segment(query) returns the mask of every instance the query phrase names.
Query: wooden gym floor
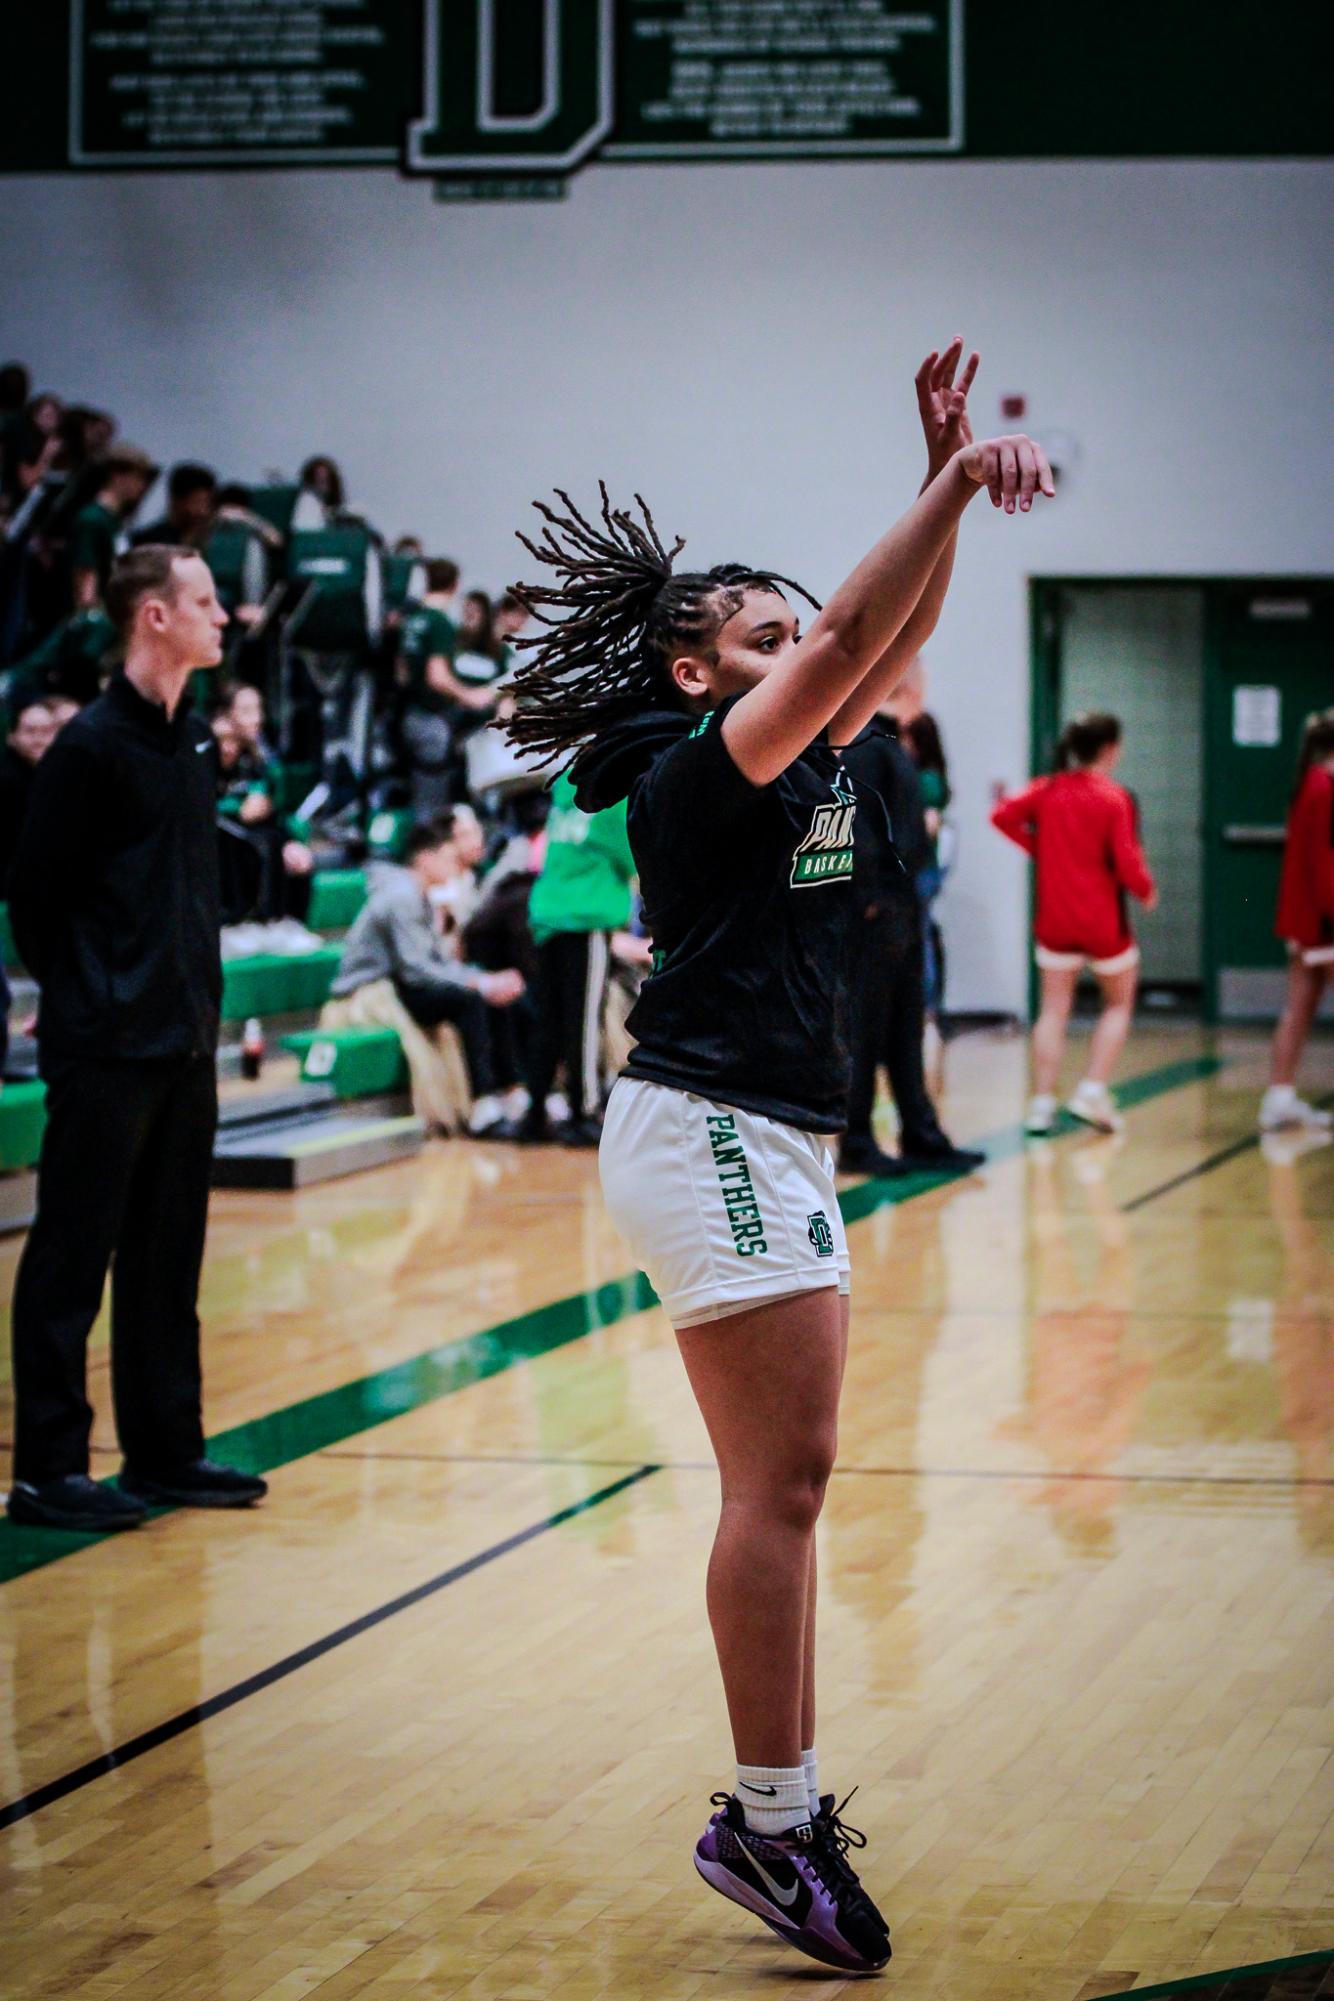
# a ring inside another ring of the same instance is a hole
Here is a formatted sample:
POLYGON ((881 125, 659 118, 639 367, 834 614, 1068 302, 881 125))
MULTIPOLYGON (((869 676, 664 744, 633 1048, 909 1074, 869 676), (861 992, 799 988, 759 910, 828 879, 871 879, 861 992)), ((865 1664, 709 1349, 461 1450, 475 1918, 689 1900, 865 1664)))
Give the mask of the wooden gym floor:
MULTIPOLYGON (((1 1528, 0 1993, 27 2001, 429 2001, 626 2001, 848 1992, 696 1881, 689 1852, 731 1763, 701 1595, 717 1487, 668 1329, 602 1215, 591 1158, 451 1144, 412 1162, 293 1196, 218 1196, 204 1290, 209 1423, 218 1452, 273 1472, 270 1502, 250 1516, 174 1513, 105 1543, 1 1528)), ((855 1318, 842 1447, 822 1534, 822 1771, 872 1838, 863 1870, 895 1929, 886 1989, 908 2001, 1086 2001, 1195 1976, 1197 1997, 1334 1992, 1334 1620, 1334 1148, 1259 1147, 1252 1130, 1263 1045, 1180 1030, 1140 1034, 1127 1059, 1128 1134, 1022 1142, 1023 1044, 974 1034, 949 1050, 948 1118, 959 1137, 988 1136, 988 1171, 947 1185, 848 1184, 855 1318), (1225 1987, 1199 1976, 1266 1967, 1225 1987)), ((114 1471, 104 1328, 92 1356, 98 1470, 114 1471)), ((1334 1090, 1334 1046, 1313 1052, 1311 1088, 1334 1090)), ((0 1248, 6 1297, 18 1246, 0 1248)))

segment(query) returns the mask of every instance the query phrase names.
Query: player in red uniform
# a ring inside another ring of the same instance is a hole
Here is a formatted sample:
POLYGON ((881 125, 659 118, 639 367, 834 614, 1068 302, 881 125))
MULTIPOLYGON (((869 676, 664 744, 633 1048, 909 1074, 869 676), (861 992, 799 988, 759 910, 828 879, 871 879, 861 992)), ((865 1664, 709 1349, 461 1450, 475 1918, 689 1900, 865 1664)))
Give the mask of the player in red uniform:
POLYGON ((1055 1121, 1057 1084, 1075 989, 1084 965, 1090 965, 1102 989, 1103 1009, 1091 1043, 1086 1074, 1066 1104, 1072 1115, 1104 1132, 1118 1131, 1122 1123, 1108 1083, 1131 1026, 1140 956, 1126 913, 1127 892, 1152 909, 1157 895, 1139 840, 1134 800, 1111 776, 1121 752, 1121 726, 1113 715, 1086 714, 1068 724, 1058 746, 1058 769, 994 806, 991 822, 1037 861, 1036 956, 1041 978, 1041 1012, 1033 1034, 1034 1091, 1026 1123, 1029 1133, 1047 1133, 1055 1121))
POLYGON ((1287 999, 1272 1047, 1270 1082, 1261 1102, 1259 1124, 1265 1132, 1286 1128, 1329 1129, 1332 1114, 1308 1105, 1296 1092, 1295 1079, 1309 1031, 1334 966, 1334 708, 1309 717, 1302 742, 1287 831, 1275 929, 1289 952, 1287 999))

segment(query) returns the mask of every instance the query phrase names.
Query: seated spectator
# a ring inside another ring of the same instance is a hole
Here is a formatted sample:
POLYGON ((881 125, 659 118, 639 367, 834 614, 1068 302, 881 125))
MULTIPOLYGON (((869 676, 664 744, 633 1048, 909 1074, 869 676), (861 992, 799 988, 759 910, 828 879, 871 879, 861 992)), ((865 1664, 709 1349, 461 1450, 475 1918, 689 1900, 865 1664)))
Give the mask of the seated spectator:
POLYGON ((263 736, 264 714, 262 697, 257 689, 242 687, 233 692, 230 704, 216 712, 211 722, 219 756, 219 812, 237 822, 260 855, 262 868, 255 916, 260 923, 282 927, 288 935, 268 942, 301 949, 318 941, 303 925, 309 902, 315 859, 305 823, 281 811, 282 767, 263 736))
POLYGON ((55 705, 44 699, 27 702, 18 712, 5 749, 0 755, 0 896, 4 891, 23 820, 35 767, 56 737, 60 725, 55 705))
POLYGON ((207 539, 215 515, 218 486, 216 474, 209 467, 193 462, 182 462, 172 467, 168 477, 166 514, 133 532, 130 540, 134 546, 152 543, 201 548, 207 539))
POLYGON ((463 933, 476 911, 482 892, 478 873, 487 851, 486 832, 476 811, 469 803, 461 802, 451 809, 456 872, 451 880, 432 896, 436 906, 445 913, 447 929, 451 935, 463 933))
POLYGON ((61 414, 59 426, 61 469, 73 475, 109 453, 117 431, 117 422, 110 414, 85 405, 65 405, 61 414))
POLYGON ((18 362, 10 362, 0 366, 0 490, 9 496, 18 491, 16 468, 19 455, 27 448, 31 436, 26 411, 31 394, 31 377, 25 365, 18 362))
POLYGON ((11 510, 23 501, 33 488, 56 464, 60 451, 59 427, 62 406, 54 395, 43 393, 29 399, 22 412, 0 419, 0 494, 11 510))
POLYGON ((436 1074, 444 1057, 437 1032, 444 1023, 455 1029, 461 1042, 472 1103, 467 1130, 480 1138, 504 1128, 506 1108, 497 1086, 515 1082, 495 1076, 489 1010, 509 1008, 524 992, 522 975, 511 969, 488 973, 452 958, 441 936, 430 896, 449 883, 457 872, 452 816, 444 814, 411 830, 403 867, 382 866, 367 901, 348 934, 331 994, 339 1002, 363 990, 387 988, 412 1023, 426 1034, 427 1062, 423 1063, 418 1042, 403 1038, 413 1076, 414 1103, 423 1119, 448 1128, 454 1123, 446 1109, 452 1100, 448 1079, 436 1074))
POLYGON ((129 445, 116 446, 107 456, 101 469, 101 481, 96 498, 76 515, 71 536, 70 563, 74 608, 81 611, 101 606, 113 561, 128 545, 128 524, 158 475, 158 468, 146 454, 129 445))
POLYGON ((97 696, 116 654, 118 641, 114 626, 102 608, 95 607, 62 620, 39 646, 12 667, 10 682, 10 707, 20 700, 52 697, 83 707, 97 696))

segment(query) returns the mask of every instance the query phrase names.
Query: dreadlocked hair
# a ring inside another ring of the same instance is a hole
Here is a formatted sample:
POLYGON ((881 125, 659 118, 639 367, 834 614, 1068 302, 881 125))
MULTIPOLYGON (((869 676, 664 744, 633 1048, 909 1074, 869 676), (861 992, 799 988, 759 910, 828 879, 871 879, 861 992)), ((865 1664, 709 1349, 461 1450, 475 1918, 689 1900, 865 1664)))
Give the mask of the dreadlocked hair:
POLYGON ((614 724, 656 703, 682 701, 667 671, 671 656, 682 651, 707 651, 721 626, 741 607, 746 591, 791 588, 819 608, 804 588, 777 574, 737 564, 721 564, 706 572, 673 572, 674 560, 686 544, 680 536, 667 548, 641 495, 634 495, 638 513, 612 507, 605 484, 599 481, 601 527, 585 518, 562 488, 554 491, 564 513, 539 500, 532 503, 545 524, 536 542, 518 531, 520 543, 557 580, 511 586, 513 594, 544 630, 515 644, 531 655, 514 674, 515 712, 505 727, 512 742, 550 758, 576 749, 614 724))

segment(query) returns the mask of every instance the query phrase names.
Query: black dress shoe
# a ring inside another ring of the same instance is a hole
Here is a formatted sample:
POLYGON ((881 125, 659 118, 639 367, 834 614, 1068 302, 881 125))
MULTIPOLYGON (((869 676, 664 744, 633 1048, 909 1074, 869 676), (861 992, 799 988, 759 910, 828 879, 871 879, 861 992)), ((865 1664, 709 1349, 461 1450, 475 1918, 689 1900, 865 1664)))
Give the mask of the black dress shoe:
POLYGON ((268 1492, 267 1482, 258 1476, 203 1459, 150 1475, 130 1468, 128 1464, 122 1469, 119 1482, 122 1492, 153 1505, 167 1505, 224 1508, 247 1506, 263 1498, 268 1492))
POLYGON ((570 1119, 556 1126, 552 1136, 560 1145, 570 1148, 596 1149, 600 1144, 603 1129, 599 1121, 591 1119, 570 1119))
POLYGON ((36 1484, 16 1480, 8 1496, 8 1517, 17 1524, 69 1530, 107 1532, 137 1527, 146 1519, 148 1508, 142 1500, 101 1484, 86 1474, 75 1474, 36 1484))
POLYGON ((900 1158, 909 1172, 948 1172, 955 1173, 972 1172, 986 1164, 987 1154, 976 1150, 959 1148, 946 1141, 943 1145, 926 1148, 905 1148, 900 1158))
POLYGON ((846 1173, 863 1173, 876 1178, 897 1178, 910 1171, 898 1157, 886 1153, 871 1139, 845 1137, 840 1148, 839 1170, 846 1173))

